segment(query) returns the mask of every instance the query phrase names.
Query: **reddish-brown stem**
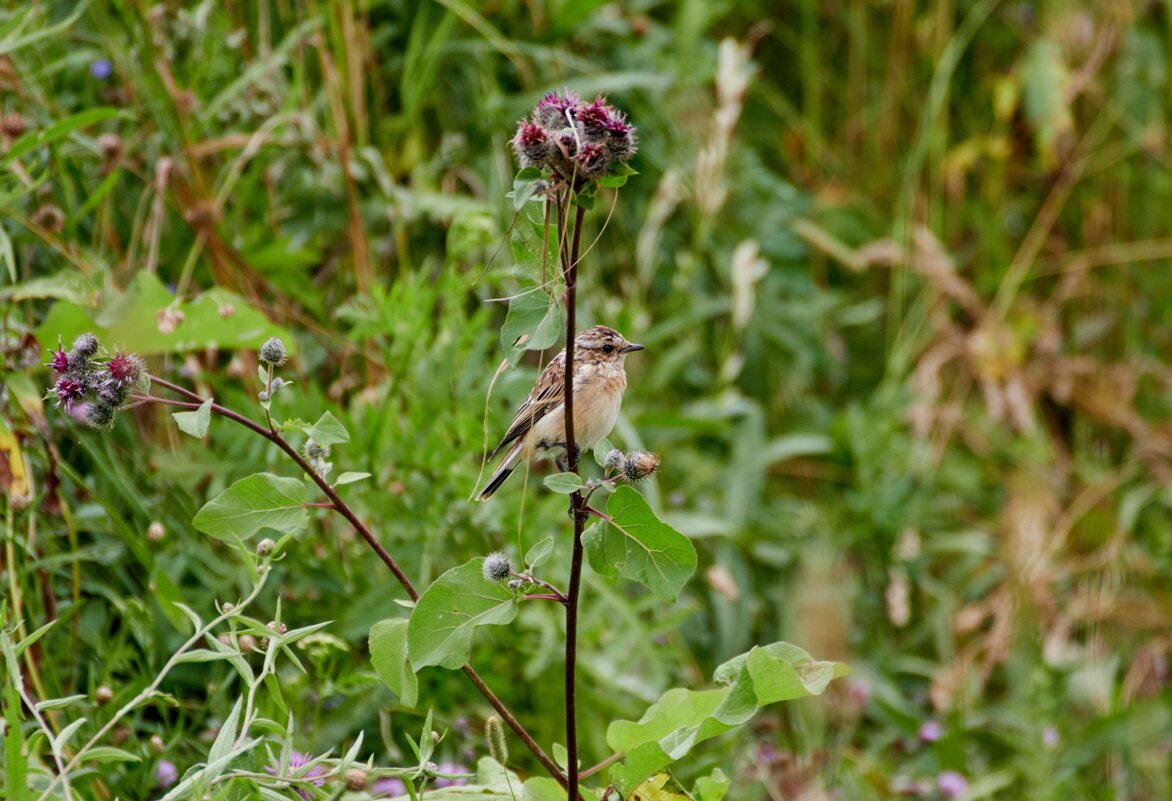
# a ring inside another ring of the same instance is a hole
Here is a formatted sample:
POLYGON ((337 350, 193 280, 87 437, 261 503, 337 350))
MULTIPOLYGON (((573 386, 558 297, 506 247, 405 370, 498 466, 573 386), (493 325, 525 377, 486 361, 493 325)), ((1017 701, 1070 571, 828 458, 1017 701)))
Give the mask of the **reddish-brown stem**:
POLYGON ((579 779, 584 779, 601 771, 622 759, 626 755, 622 752, 618 752, 610 756, 598 763, 588 768, 582 770, 579 774, 579 779))
MULTIPOLYGON (((286 453, 329 499, 331 506, 348 521, 389 569, 412 600, 418 600, 419 594, 410 580, 369 529, 337 493, 332 486, 309 465, 297 450, 275 430, 266 428, 252 420, 216 403, 212 403, 210 409, 217 414, 232 420, 270 441, 286 453)), ((501 717, 524 743, 555 780, 566 787, 566 778, 557 764, 538 744, 519 721, 469 664, 461 669, 501 717)), ((191 409, 197 408, 206 401, 191 391, 151 375, 150 379, 152 383, 187 397, 190 401, 179 401, 153 396, 145 396, 140 400, 191 409)))
MULTIPOLYGON (((584 554, 582 536, 586 517, 584 497, 579 490, 571 494, 570 507, 574 529, 570 575, 566 599, 565 688, 565 717, 568 783, 568 801, 579 801, 578 743, 576 721, 576 657, 578 610, 584 554)), ((574 348, 576 333, 576 283, 581 233, 585 210, 583 206, 577 205, 570 250, 561 249, 564 276, 566 281, 566 334, 563 402, 568 466, 570 471, 579 473, 579 457, 574 428, 574 348)), ((559 198, 559 226, 566 221, 566 203, 572 201, 572 193, 568 192, 559 198)))
POLYGON ((554 601, 560 603, 565 603, 565 598, 562 596, 549 593, 543 594, 528 594, 522 597, 522 600, 528 601, 537 600, 545 600, 554 601))

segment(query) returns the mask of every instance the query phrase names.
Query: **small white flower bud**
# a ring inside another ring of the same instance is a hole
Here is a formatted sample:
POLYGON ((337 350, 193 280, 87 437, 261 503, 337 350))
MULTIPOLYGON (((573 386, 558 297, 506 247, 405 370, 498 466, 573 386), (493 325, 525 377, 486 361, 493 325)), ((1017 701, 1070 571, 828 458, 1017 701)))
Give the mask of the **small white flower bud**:
POLYGON ((496 583, 503 583, 509 579, 513 571, 513 567, 509 558, 503 552, 497 552, 489 554, 485 559, 482 570, 484 578, 488 581, 496 583))

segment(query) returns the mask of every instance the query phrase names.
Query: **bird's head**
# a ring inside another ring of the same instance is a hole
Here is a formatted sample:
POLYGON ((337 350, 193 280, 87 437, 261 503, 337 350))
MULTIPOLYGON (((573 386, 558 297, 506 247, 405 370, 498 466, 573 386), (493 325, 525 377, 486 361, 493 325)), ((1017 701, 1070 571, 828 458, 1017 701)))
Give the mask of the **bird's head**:
POLYGON ((575 340, 575 348, 584 356, 602 362, 614 362, 621 363, 627 354, 634 351, 643 350, 645 346, 629 342, 620 334, 612 328, 599 325, 586 330, 579 334, 575 340))

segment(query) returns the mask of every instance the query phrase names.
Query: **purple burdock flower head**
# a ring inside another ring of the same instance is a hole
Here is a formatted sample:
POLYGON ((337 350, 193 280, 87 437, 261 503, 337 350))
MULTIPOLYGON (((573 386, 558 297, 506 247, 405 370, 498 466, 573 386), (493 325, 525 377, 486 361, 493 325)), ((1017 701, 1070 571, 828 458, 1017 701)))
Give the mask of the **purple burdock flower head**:
MULTIPOLYGON (((300 771, 313 760, 313 756, 294 751, 290 755, 288 773, 281 775, 279 761, 264 767, 267 773, 285 779, 291 779, 303 782, 307 781, 315 786, 323 786, 325 782, 324 776, 325 772, 321 765, 315 766, 307 771, 300 771)), ((295 790, 301 797, 309 801, 313 798, 312 792, 304 788, 299 787, 295 790)))
POLYGON ((69 368, 69 360, 68 355, 65 350, 59 347, 57 351, 52 351, 52 357, 50 362, 45 366, 50 366, 58 373, 65 373, 69 368))
POLYGON ((134 354, 118 353, 111 358, 107 365, 108 376, 107 381, 123 386, 133 385, 142 375, 145 365, 142 359, 134 354))
POLYGON ((617 173, 617 167, 631 158, 638 151, 635 130, 622 113, 613 107, 601 95, 588 103, 583 103, 578 95, 568 91, 564 93, 548 93, 536 106, 531 117, 520 121, 517 132, 512 142, 518 161, 522 167, 548 168, 562 180, 593 181, 617 173))
POLYGON ((384 777, 375 781, 372 788, 372 793, 375 798, 403 796, 407 794, 407 789, 404 781, 397 777, 384 777))
POLYGON ((582 99, 575 93, 567 91, 563 95, 553 92, 547 93, 543 99, 539 101, 534 111, 534 121, 539 125, 547 129, 556 129, 568 126, 567 112, 580 106, 582 99))
POLYGON ((69 375, 63 375, 58 379, 51 392, 56 398, 56 406, 70 412, 74 405, 85 397, 87 389, 84 381, 77 377, 69 375))
POLYGON ((935 742, 941 739, 944 732, 943 727, 939 722, 932 720, 923 722, 918 732, 918 736, 921 741, 927 743, 935 742))
POLYGON ((523 167, 537 167, 552 166, 551 160, 559 155, 558 151, 546 130, 535 123, 523 119, 519 122, 517 132, 512 143, 519 164, 523 167))
POLYGON ((92 76, 100 80, 104 80, 110 77, 113 71, 112 65, 110 61, 106 59, 98 59, 90 63, 90 72, 92 76))
POLYGON ((156 767, 155 778, 155 786, 160 789, 165 789, 169 788, 176 783, 179 777, 178 769, 174 763, 167 760, 161 760, 156 767))
MULTIPOLYGON (((454 774, 469 773, 466 767, 457 763, 451 762, 442 762, 436 768, 437 773, 454 774)), ((464 778, 436 778, 434 782, 434 787, 437 788, 463 786, 467 784, 468 780, 464 778)))
POLYGON ((589 179, 598 178, 605 174, 611 162, 603 146, 595 143, 586 143, 574 157, 575 170, 579 176, 589 179))
POLYGON ((968 783, 964 776, 954 771, 942 771, 937 778, 937 786, 944 798, 951 800, 963 797, 968 792, 968 783))

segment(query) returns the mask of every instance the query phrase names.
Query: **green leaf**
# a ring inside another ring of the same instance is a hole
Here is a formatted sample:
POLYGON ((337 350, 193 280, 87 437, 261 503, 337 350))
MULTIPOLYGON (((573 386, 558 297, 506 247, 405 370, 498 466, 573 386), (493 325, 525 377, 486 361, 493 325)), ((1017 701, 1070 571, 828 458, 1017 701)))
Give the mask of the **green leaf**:
POLYGON ((119 748, 107 746, 100 746, 89 749, 85 753, 85 762, 113 762, 117 761, 136 762, 141 762, 141 757, 119 748))
POLYGON ((249 538, 264 527, 284 533, 297 532, 308 525, 308 514, 303 505, 306 501, 306 487, 301 479, 279 477, 268 473, 258 473, 239 480, 218 496, 203 506, 192 521, 195 528, 218 539, 249 538))
POLYGON ((372 664, 380 678, 398 697, 402 706, 410 708, 416 705, 418 698, 418 681, 407 654, 408 619, 395 618, 378 622, 371 629, 369 635, 369 647, 372 664))
POLYGON ((630 801, 695 801, 692 797, 669 772, 658 772, 643 781, 628 797, 630 801))
POLYGON ((342 473, 334 483, 334 486, 340 486, 364 480, 371 477, 371 474, 366 472, 351 472, 347 471, 342 473))
POLYGON ((82 128, 117 117, 121 113, 118 109, 110 107, 98 107, 87 109, 60 120, 42 129, 35 129, 29 131, 13 142, 7 153, 0 160, 0 166, 6 166, 38 147, 55 142, 82 128))
POLYGON ((515 364, 524 350, 545 350, 557 342, 564 328, 564 310, 562 305, 542 289, 534 287, 524 289, 510 300, 508 312, 500 334, 502 348, 510 353, 510 363, 515 364))
POLYGON ((527 167, 518 172, 513 183, 513 190, 508 196, 512 198, 515 210, 520 210, 532 197, 537 187, 537 182, 543 178, 541 171, 532 167, 527 167))
POLYGON ((408 631, 408 656, 415 671, 430 665, 458 669, 469 662, 474 627, 484 625, 503 625, 512 621, 517 614, 517 598, 506 585, 489 582, 482 575, 483 556, 442 574, 421 596, 410 616, 408 631))
POLYGON ((592 526, 583 537, 592 568, 601 574, 613 578, 621 576, 637 581, 661 597, 674 601, 695 570, 697 563, 696 549, 687 538, 657 518, 641 495, 629 486, 621 486, 608 498, 607 513, 611 521, 592 526))
POLYGON ((544 477, 544 483, 547 488, 557 493, 568 495, 579 490, 583 486, 583 482, 580 476, 572 472, 563 472, 544 477))
POLYGON ((554 536, 547 536, 531 547, 526 553, 524 557, 524 562, 530 568, 536 568, 542 566, 549 558, 553 551, 555 540, 554 536))
POLYGON ((609 439, 604 437, 595 444, 593 451, 593 457, 599 467, 605 467, 606 463, 606 456, 615 448, 609 439))
POLYGON ((649 776, 686 755, 695 745, 732 729, 748 721, 764 705, 821 694, 832 679, 845 675, 850 671, 841 663, 817 661, 797 646, 779 642, 765 647, 757 647, 721 665, 714 675, 714 680, 727 686, 719 689, 699 691, 676 688, 668 690, 646 712, 638 722, 616 720, 607 730, 607 743, 614 751, 626 753, 625 759, 611 769, 611 779, 625 796, 649 776))
POLYGON ((109 347, 124 347, 141 355, 180 353, 217 349, 255 349, 271 336, 280 336, 292 350, 292 338, 258 311, 244 298, 219 288, 209 290, 190 301, 178 302, 156 275, 140 270, 122 294, 110 289, 105 290, 96 310, 90 309, 93 300, 83 306, 63 299, 55 303, 35 332, 40 343, 55 343, 59 337, 67 343, 81 333, 93 332, 109 347), (174 330, 160 329, 160 315, 171 309, 174 330), (183 314, 181 319, 174 317, 175 310, 183 314))
POLYGON ((318 445, 332 445, 350 442, 349 433, 339 420, 327 411, 317 421, 307 433, 318 445))
POLYGON ((172 413, 173 417, 180 430, 194 437, 202 439, 207 433, 210 423, 213 399, 209 398, 201 404, 199 408, 195 411, 172 413))
POLYGON ((715 768, 710 776, 697 778, 693 790, 693 794, 698 801, 723 801, 731 782, 720 768, 715 768))
POLYGON ((18 301, 49 298, 69 301, 78 305, 88 307, 96 307, 100 295, 92 280, 74 268, 65 268, 51 276, 45 276, 34 278, 0 290, 0 299, 18 301))

